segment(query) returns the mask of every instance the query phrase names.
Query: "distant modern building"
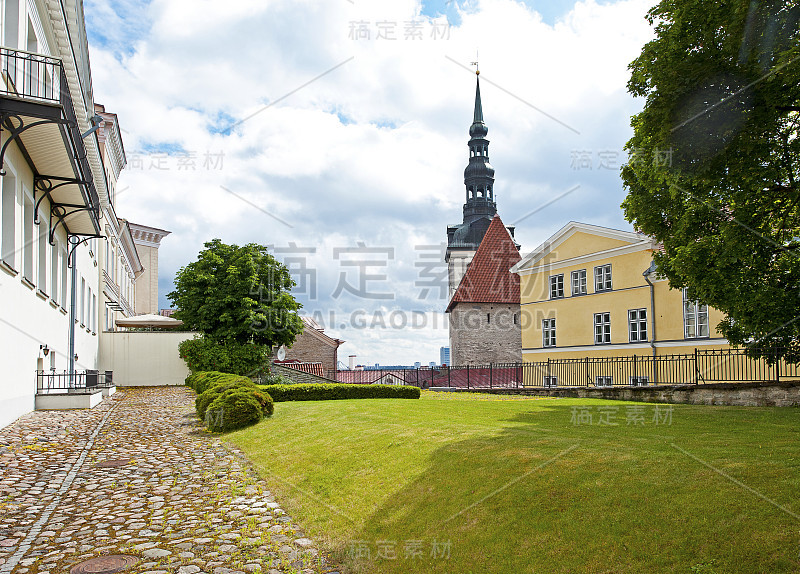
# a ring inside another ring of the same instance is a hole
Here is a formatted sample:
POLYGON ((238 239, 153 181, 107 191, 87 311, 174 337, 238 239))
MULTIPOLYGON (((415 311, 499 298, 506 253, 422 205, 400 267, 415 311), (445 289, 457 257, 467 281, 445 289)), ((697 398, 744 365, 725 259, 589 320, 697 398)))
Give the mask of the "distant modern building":
POLYGON ((440 365, 445 365, 450 366, 450 347, 440 347, 440 365))
POLYGON ((478 75, 476 90, 473 122, 469 130, 469 162, 464 173, 464 183, 466 190, 466 202, 463 207, 463 219, 462 224, 447 226, 448 243, 445 258, 448 265, 449 290, 450 298, 446 311, 449 315, 450 363, 455 366, 521 361, 521 345, 519 299, 519 278, 510 272, 510 268, 519 261, 519 246, 514 239, 514 226, 505 226, 498 215, 494 192, 495 171, 489 162, 488 128, 484 122, 478 75))

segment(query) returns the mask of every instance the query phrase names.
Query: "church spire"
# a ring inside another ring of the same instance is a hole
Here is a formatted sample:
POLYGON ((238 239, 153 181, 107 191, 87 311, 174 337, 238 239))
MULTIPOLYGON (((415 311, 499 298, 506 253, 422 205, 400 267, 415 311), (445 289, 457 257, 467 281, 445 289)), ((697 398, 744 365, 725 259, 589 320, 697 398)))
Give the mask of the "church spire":
POLYGON ((483 116, 481 99, 480 95, 479 76, 479 72, 476 72, 477 79, 474 115, 473 123, 483 123, 483 116))
POLYGON ((491 218, 496 212, 496 204, 494 200, 494 170, 490 164, 488 154, 489 142, 486 138, 489 130, 484 122, 479 81, 479 72, 476 72, 476 90, 473 122, 469 128, 470 139, 468 143, 469 151, 469 163, 464 172, 464 181, 466 189, 466 202, 464 206, 464 219, 465 223, 484 217, 491 218))

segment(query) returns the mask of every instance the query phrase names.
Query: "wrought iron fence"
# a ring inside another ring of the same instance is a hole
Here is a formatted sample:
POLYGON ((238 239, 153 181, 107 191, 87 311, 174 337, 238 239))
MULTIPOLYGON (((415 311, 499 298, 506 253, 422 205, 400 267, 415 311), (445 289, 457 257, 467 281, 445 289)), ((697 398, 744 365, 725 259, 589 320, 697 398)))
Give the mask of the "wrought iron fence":
POLYGON ((532 388, 650 386, 657 385, 760 382, 800 379, 800 365, 789 362, 748 355, 743 349, 724 349, 720 350, 696 350, 691 354, 644 355, 575 358, 519 363, 498 363, 481 366, 427 367, 417 369, 369 370, 348 370, 328 371, 325 376, 336 381, 355 384, 390 384, 411 385, 423 388, 532 388))
POLYGON ((84 372, 68 373, 69 372, 58 373, 51 371, 37 371, 37 394, 58 393, 82 393, 93 392, 105 388, 113 387, 113 371, 106 371, 88 370, 84 372))

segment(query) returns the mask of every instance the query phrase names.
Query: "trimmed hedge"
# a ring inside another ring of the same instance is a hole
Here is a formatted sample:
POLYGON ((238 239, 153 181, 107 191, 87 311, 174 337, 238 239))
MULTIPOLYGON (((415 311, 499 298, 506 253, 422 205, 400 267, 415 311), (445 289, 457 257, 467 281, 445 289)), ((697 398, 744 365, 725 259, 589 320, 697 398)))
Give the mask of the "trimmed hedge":
POLYGON ((382 398, 395 398, 418 399, 420 395, 420 389, 411 386, 377 385, 365 385, 325 383, 315 383, 313 384, 274 385, 260 385, 259 387, 268 393, 275 402, 297 401, 332 400, 382 398))
POLYGON ((199 393, 194 403, 198 414, 207 424, 210 431, 223 432, 242 428, 259 422, 263 417, 272 415, 274 411, 274 401, 264 389, 259 387, 250 378, 237 375, 217 372, 196 372, 188 376, 185 383, 199 393))
POLYGON ((203 381, 216 380, 223 376, 227 376, 227 374, 215 371, 199 371, 197 372, 192 372, 185 380, 185 385, 197 391, 200 385, 201 390, 197 392, 203 392, 208 385, 208 382, 203 381))
POLYGON ((246 387, 242 387, 227 390, 217 397, 209 406, 207 412, 211 416, 207 416, 208 428, 214 432, 225 432, 240 429, 258 423, 263 417, 262 405, 257 398, 254 391, 246 387))
POLYGON ((197 397, 195 401, 196 410, 198 415, 201 419, 205 419, 205 414, 208 407, 218 396, 229 390, 237 388, 250 387, 257 391, 256 385, 248 378, 235 375, 229 375, 224 378, 219 379, 211 384, 201 393, 197 397))

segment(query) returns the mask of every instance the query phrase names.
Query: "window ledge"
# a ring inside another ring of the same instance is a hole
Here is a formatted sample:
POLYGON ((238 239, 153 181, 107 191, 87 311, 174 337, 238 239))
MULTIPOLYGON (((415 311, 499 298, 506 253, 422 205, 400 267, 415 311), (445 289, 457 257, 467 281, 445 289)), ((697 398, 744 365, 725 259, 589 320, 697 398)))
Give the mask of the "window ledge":
POLYGON ((51 307, 56 308, 58 308, 58 303, 56 301, 52 300, 50 302, 51 307))
POLYGON ((5 261, 0 261, 0 268, 1 268, 6 272, 13 277, 15 277, 18 275, 18 271, 15 270, 10 264, 5 261))
POLYGON ((67 315, 67 310, 59 305, 59 311, 60 311, 62 315, 67 315))
POLYGON ((23 276, 22 280, 22 284, 32 290, 35 290, 36 288, 35 284, 27 278, 23 276))
POLYGON ((41 289, 37 289, 36 292, 37 297, 41 298, 41 299, 45 300, 49 299, 48 295, 43 291, 41 289))

